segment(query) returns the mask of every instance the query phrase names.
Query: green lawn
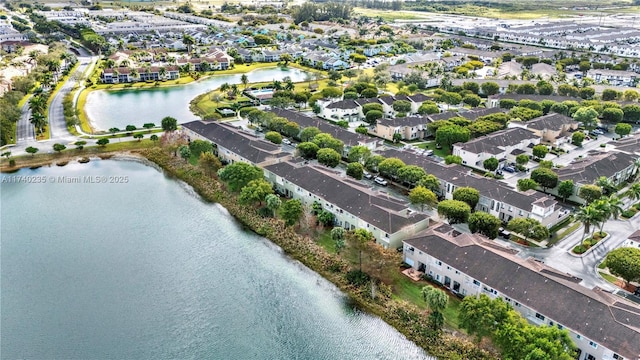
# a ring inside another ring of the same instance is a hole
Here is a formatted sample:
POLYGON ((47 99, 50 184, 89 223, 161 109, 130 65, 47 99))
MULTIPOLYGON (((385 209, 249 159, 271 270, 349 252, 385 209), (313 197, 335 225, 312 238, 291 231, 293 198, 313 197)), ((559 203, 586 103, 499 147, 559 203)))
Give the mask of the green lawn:
POLYGON ((330 253, 336 253, 335 241, 331 238, 331 234, 329 230, 323 232, 318 234, 316 238, 316 243, 323 247, 324 249, 330 253))
POLYGON ((425 143, 416 145, 418 147, 424 149, 432 150, 434 153, 434 155, 444 158, 450 154, 444 149, 438 149, 437 150, 435 141, 430 141, 425 143))
POLYGON ((599 273, 604 279, 613 284, 615 284, 618 280, 616 277, 601 271, 599 273))
MULTIPOLYGON (((415 282, 402 274, 398 274, 398 276, 394 283, 394 294, 397 298, 405 300, 423 309, 428 308, 422 297, 422 287, 429 285, 433 285, 425 281, 415 282)), ((458 314, 461 301, 460 299, 452 295, 448 291, 444 290, 449 296, 449 301, 447 307, 443 313, 446 325, 451 328, 458 329, 458 314)))

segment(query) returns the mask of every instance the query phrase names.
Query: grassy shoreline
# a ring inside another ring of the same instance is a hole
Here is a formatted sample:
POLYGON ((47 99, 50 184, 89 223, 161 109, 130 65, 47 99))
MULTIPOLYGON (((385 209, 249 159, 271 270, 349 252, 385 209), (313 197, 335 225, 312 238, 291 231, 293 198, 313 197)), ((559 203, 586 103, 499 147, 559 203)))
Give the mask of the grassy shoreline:
MULTIPOLYGON (((19 168, 57 164, 71 161, 79 157, 98 156, 102 158, 108 158, 115 155, 132 156, 145 159, 161 168, 165 174, 188 183, 206 202, 217 203, 226 208, 232 216, 259 235, 266 237, 280 247, 289 256, 299 261, 337 286, 360 308, 381 318, 430 354, 443 359, 492 359, 497 357, 480 348, 466 339, 455 336, 448 332, 438 333, 430 329, 428 323, 428 314, 423 307, 419 307, 404 300, 395 295, 371 297, 371 291, 366 287, 357 287, 348 283, 344 274, 350 269, 350 264, 344 257, 328 251, 318 243, 316 238, 300 234, 291 227, 287 227, 280 219, 262 217, 255 208, 240 204, 236 194, 231 193, 214 177, 208 176, 201 168, 194 166, 158 147, 149 140, 148 141, 110 144, 105 147, 92 147, 81 150, 67 150, 60 154, 41 154, 16 157, 17 165, 9 170, 15 171, 19 168)), ((381 283, 378 290, 380 294, 391 293, 390 287, 381 283)), ((8 161, 1 161, 0 170, 6 171, 8 161)))

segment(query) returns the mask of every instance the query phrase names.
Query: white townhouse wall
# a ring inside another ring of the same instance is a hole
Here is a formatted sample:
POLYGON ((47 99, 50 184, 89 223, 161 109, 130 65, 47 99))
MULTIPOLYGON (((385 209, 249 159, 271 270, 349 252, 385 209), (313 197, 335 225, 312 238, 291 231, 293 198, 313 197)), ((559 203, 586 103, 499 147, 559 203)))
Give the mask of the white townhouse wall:
POLYGON ((320 108, 319 116, 336 121, 347 121, 351 122, 361 120, 364 116, 362 113, 362 107, 353 99, 341 100, 324 99, 317 101, 317 104, 320 108))
POLYGON ((484 170, 483 164, 484 160, 494 157, 502 164, 510 159, 510 154, 516 150, 523 152, 530 152, 530 148, 540 143, 541 139, 532 132, 522 128, 510 128, 477 138, 465 143, 457 143, 453 145, 453 155, 461 156, 463 165, 478 169, 484 170))
POLYGON ((403 241, 403 261, 461 296, 479 296, 483 294, 493 299, 501 298, 531 323, 537 325, 555 326, 568 331, 571 338, 579 349, 578 360, 599 360, 626 359, 637 360, 640 350, 640 306, 598 289, 588 289, 579 285, 581 279, 558 271, 530 258, 525 260, 516 255, 516 250, 505 248, 477 234, 461 234, 448 225, 436 225, 415 237, 403 241))
POLYGON ((597 83, 601 83, 605 81, 614 86, 632 86, 636 81, 640 75, 636 73, 629 71, 616 70, 600 69, 592 69, 587 72, 587 77, 591 78, 597 83))
POLYGON ((264 167, 266 179, 272 183, 278 192, 288 197, 300 200, 306 208, 310 210, 314 202, 320 203, 324 210, 331 212, 335 217, 335 225, 351 230, 360 228, 371 232, 379 244, 386 248, 396 249, 402 246, 402 240, 415 235, 429 226, 429 217, 410 210, 408 202, 376 191, 358 182, 343 178, 331 170, 302 163, 295 163, 288 161, 270 165, 264 167))

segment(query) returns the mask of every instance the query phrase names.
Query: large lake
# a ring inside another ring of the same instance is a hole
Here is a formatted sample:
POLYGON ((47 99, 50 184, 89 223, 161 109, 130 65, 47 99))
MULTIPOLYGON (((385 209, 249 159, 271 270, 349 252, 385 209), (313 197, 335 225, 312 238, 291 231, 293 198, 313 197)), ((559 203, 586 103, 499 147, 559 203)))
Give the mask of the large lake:
MULTIPOLYGON (((123 129, 128 125, 134 125, 140 127, 145 123, 154 123, 159 126, 162 118, 169 116, 176 118, 180 124, 198 119, 189 109, 189 102, 198 95, 215 89, 224 83, 238 84, 241 91, 243 87, 240 80, 242 74, 233 74, 231 75, 214 75, 203 80, 187 84, 161 88, 151 88, 135 90, 121 90, 113 91, 105 90, 93 91, 88 94, 85 106, 85 110, 92 125, 97 130, 107 130, 113 127, 123 129)), ((306 72, 296 68, 284 68, 274 67, 272 68, 258 69, 246 74, 250 82, 268 82, 289 77, 295 82, 305 81, 306 72)), ((245 65, 237 65, 241 67, 245 65)))
POLYGON ((330 283, 282 253, 281 249, 265 239, 245 230, 220 206, 203 202, 188 186, 164 176, 155 168, 131 161, 108 160, 33 170, 24 169, 15 174, 1 174, 1 323, 0 334, 2 359, 406 359, 425 359, 425 353, 380 319, 353 309, 344 295, 330 283), (127 176, 127 184, 60 183, 58 176, 127 176), (47 184, 7 183, 12 176, 44 176, 47 184))

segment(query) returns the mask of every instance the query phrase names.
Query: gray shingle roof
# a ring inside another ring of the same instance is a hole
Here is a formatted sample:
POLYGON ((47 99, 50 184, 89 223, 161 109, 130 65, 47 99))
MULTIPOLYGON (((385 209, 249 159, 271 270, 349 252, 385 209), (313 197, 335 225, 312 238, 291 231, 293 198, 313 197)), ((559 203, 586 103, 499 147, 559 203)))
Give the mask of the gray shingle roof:
POLYGON ((219 146, 223 147, 248 160, 255 164, 259 164, 272 158, 281 158, 291 155, 285 152, 282 152, 280 147, 274 144, 267 142, 249 134, 243 132, 229 125, 215 122, 208 123, 198 120, 181 125, 203 136, 219 146))
POLYGON ((561 114, 554 113, 550 113, 541 117, 535 118, 527 122, 526 121, 527 128, 539 130, 550 130, 559 131, 563 129, 563 125, 570 124, 570 125, 575 124, 578 122, 569 117, 561 114))
POLYGON ((517 127, 519 128, 511 128, 495 132, 491 134, 479 137, 468 142, 455 144, 457 146, 466 151, 477 154, 481 153, 498 154, 502 152, 506 146, 512 146, 529 139, 533 140, 539 138, 530 131, 517 127))
MULTIPOLYGON (((450 265, 493 288, 510 298, 581 334, 587 338, 612 350, 626 358, 635 359, 640 353, 640 307, 597 289, 591 290, 576 284, 581 280, 567 274, 563 274, 536 261, 520 259, 507 250, 476 235, 470 234, 462 234, 456 237, 431 229, 417 237, 405 240, 406 243, 450 265)), ((447 231, 445 226, 441 231, 447 231)))
POLYGON ((444 165, 428 157, 394 149, 389 149, 379 153, 383 156, 387 158, 393 157, 398 158, 408 165, 415 165, 421 167, 428 173, 443 181, 450 183, 458 187, 471 187, 477 189, 482 196, 507 204, 526 211, 532 211, 532 204, 551 206, 557 202, 553 198, 534 190, 523 192, 516 191, 507 185, 498 181, 473 174, 467 169, 459 165, 444 165))
POLYGON ((277 175, 352 214, 372 225, 386 232, 390 235, 427 218, 425 214, 412 213, 407 216, 408 202, 395 198, 383 193, 375 192, 361 184, 349 181, 321 168, 307 165, 293 164, 289 162, 283 162, 264 167, 265 169, 277 175))
POLYGON ((594 151, 587 154, 585 158, 575 161, 564 167, 556 170, 558 175, 559 181, 572 180, 577 184, 593 184, 599 177, 603 176, 609 178, 632 165, 637 156, 627 154, 620 152, 600 152, 594 151))

